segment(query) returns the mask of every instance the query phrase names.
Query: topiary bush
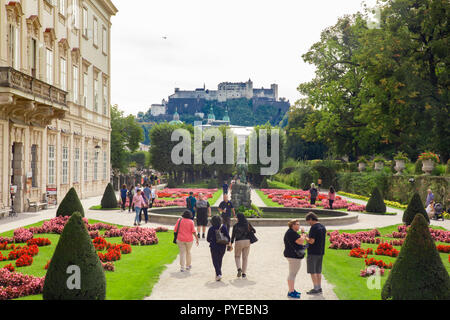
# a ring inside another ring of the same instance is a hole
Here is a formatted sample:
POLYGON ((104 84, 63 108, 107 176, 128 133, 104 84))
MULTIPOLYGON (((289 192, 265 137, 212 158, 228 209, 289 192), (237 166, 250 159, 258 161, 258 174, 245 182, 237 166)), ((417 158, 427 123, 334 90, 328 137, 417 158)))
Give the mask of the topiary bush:
POLYGON ((106 293, 106 280, 103 268, 80 213, 75 212, 68 221, 65 226, 50 263, 45 279, 43 291, 43 300, 104 300, 106 293), (69 278, 77 274, 68 272, 70 266, 75 266, 79 267, 80 275, 80 284, 79 289, 75 288, 69 288, 68 284, 74 283, 69 278))
POLYGON ((104 209, 114 209, 118 207, 116 195, 112 186, 109 182, 104 192, 101 202, 101 207, 104 209))
POLYGON ((422 214, 428 223, 430 222, 427 214, 425 209, 424 208, 420 195, 416 192, 411 199, 406 210, 404 212, 402 221, 406 224, 404 225, 410 225, 417 214, 422 214))
POLYGON ((417 214, 414 218, 404 243, 386 282, 382 290, 381 297, 384 300, 390 299, 397 300, 450 300, 450 278, 448 272, 443 264, 430 233, 427 222, 421 214, 417 214))
POLYGON ((386 213, 386 206, 382 195, 378 188, 374 188, 372 192, 371 196, 366 206, 366 210, 367 212, 376 213, 386 213))
POLYGON ((75 189, 72 187, 67 193, 57 209, 56 216, 70 216, 75 212, 79 212, 84 218, 84 210, 80 200, 75 189))

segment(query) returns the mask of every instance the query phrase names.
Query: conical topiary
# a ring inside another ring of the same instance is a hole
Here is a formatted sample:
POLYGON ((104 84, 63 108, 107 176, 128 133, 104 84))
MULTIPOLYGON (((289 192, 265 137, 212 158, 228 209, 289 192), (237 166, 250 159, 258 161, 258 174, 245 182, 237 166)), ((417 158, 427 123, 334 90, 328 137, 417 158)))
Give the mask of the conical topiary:
POLYGON ((377 187, 375 187, 372 192, 371 196, 366 206, 366 211, 372 213, 386 213, 386 206, 384 202, 383 195, 382 197, 381 193, 377 187))
POLYGON ((102 265, 83 221, 80 213, 76 212, 71 217, 65 226, 50 263, 45 279, 43 291, 43 296, 44 300, 104 300, 106 292, 106 279, 102 265), (71 286, 77 282, 72 279, 77 276, 79 280, 79 288, 71 286))
POLYGON ((79 212, 84 218, 84 210, 80 200, 75 189, 72 187, 65 196, 63 200, 61 202, 57 210, 56 215, 57 216, 70 216, 75 212, 79 212))
POLYGON ((384 300, 388 299, 399 300, 446 300, 450 299, 450 278, 438 252, 429 230, 427 222, 421 214, 417 214, 412 223, 399 255, 382 290, 381 297, 384 300))
POLYGON ((118 207, 116 195, 112 186, 109 182, 104 192, 101 202, 101 207, 105 209, 114 209, 118 207))
POLYGON ((414 219, 415 215, 419 213, 423 215, 428 222, 429 222, 429 218, 426 212, 422 203, 422 201, 419 194, 415 193, 411 199, 406 210, 404 212, 402 221, 406 224, 404 225, 410 225, 414 219))

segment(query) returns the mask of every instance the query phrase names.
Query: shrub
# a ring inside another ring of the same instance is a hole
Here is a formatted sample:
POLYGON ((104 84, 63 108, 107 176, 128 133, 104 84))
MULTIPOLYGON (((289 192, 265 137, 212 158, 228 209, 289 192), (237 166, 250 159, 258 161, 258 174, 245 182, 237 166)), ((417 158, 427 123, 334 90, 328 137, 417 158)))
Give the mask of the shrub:
POLYGON ((415 164, 414 173, 418 175, 422 174, 423 172, 422 173, 422 168, 423 164, 421 160, 417 160, 415 164))
POLYGON ((422 214, 429 223, 429 218, 426 212, 422 203, 422 201, 419 194, 415 193, 411 199, 406 210, 404 212, 402 221, 407 225, 411 225, 412 222, 416 214, 422 214))
POLYGON ((381 295, 382 300, 392 299, 395 300, 446 300, 450 299, 450 278, 448 272, 444 266, 428 228, 427 222, 421 214, 417 214, 414 218, 400 253, 384 286, 381 295))
POLYGON ((366 206, 366 210, 367 212, 376 213, 386 213, 386 206, 384 202, 383 197, 380 192, 378 188, 374 188, 372 192, 371 196, 366 206))
POLYGON ((57 218, 59 216, 70 216, 75 212, 79 212, 83 218, 84 216, 84 210, 80 200, 75 189, 72 187, 65 196, 63 200, 61 202, 57 210, 56 214, 57 218))
POLYGON ((91 240, 80 213, 75 212, 67 222, 54 253, 46 276, 43 292, 43 296, 44 300, 104 300, 106 293, 106 280, 103 268, 91 240), (74 265, 78 266, 80 271, 80 289, 69 289, 67 283, 70 276, 67 272, 68 267, 74 265))
POLYGON ((104 192, 101 202, 101 207, 105 209, 113 209, 117 208, 117 199, 112 185, 109 182, 104 192))

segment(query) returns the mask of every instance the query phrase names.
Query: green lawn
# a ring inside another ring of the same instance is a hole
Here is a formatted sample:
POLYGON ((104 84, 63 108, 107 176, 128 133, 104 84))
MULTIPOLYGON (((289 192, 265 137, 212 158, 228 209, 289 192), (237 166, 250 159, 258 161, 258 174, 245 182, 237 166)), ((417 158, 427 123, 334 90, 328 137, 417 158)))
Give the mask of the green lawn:
POLYGON ((261 199, 265 204, 266 206, 273 207, 284 207, 284 206, 272 201, 272 200, 267 197, 261 190, 256 190, 256 192, 261 199))
POLYGON ((272 180, 267 180, 267 185, 268 183, 269 188, 278 189, 286 189, 290 190, 295 189, 299 189, 278 181, 272 180))
POLYGON ((111 209, 112 208, 106 209, 102 208, 102 206, 100 205, 97 205, 90 207, 89 210, 96 210, 109 211, 120 210, 121 208, 119 207, 111 209))
MULTIPOLYGON (((359 272, 365 268, 365 263, 363 258, 355 258, 349 256, 350 250, 342 250, 328 249, 331 242, 327 239, 325 256, 323 262, 323 273, 328 282, 335 286, 334 291, 340 300, 381 300, 381 290, 388 276, 388 270, 381 278, 381 284, 380 289, 376 289, 370 290, 367 285, 367 278, 359 277, 359 272)), ((397 231, 397 225, 378 229, 382 236, 397 231)), ((368 258, 373 257, 378 260, 382 260, 387 263, 391 262, 395 262, 396 258, 374 255, 369 255, 368 258)), ((448 254, 440 253, 441 258, 448 272, 450 273, 450 264, 448 261, 448 254)), ((364 249, 371 247, 375 251, 377 244, 363 244, 360 246, 364 249)), ((361 231, 369 231, 370 229, 365 230, 340 230, 340 232, 355 233, 361 231)), ((394 240, 391 238, 382 238, 388 240, 394 240)), ((401 247, 394 247, 399 251, 401 247)))
MULTIPOLYGON (((178 255, 178 247, 173 244, 173 231, 161 232, 157 234, 159 241, 158 245, 144 246, 132 246, 132 254, 123 255, 121 260, 114 262, 115 268, 115 272, 106 272, 107 285, 106 300, 141 300, 150 295, 153 287, 158 281, 161 274, 168 264, 172 263, 178 255)), ((47 273, 44 267, 51 258, 58 242, 60 236, 55 234, 43 234, 34 236, 39 237, 49 238, 52 242, 51 246, 43 247, 39 247, 39 254, 33 258, 33 264, 27 267, 17 268, 15 270, 22 273, 42 277, 47 273)), ((21 300, 42 300, 42 295, 22 297, 21 300)), ((121 238, 106 238, 107 241, 113 243, 121 243, 121 238)), ((13 230, 0 234, 0 236, 12 237, 13 230)), ((0 268, 10 263, 15 265, 14 261, 4 261, 0 263, 0 268)), ((25 227, 40 226, 43 222, 25 227)), ((3 256, 8 254, 8 251, 2 251, 3 256)), ((88 220, 92 224, 100 221, 88 220)))

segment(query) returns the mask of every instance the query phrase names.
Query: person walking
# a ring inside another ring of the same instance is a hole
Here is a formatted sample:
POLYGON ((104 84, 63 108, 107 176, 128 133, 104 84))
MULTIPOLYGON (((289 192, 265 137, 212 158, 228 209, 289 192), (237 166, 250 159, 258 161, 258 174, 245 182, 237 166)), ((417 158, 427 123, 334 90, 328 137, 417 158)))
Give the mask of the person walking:
MULTIPOLYGON (((146 195, 145 192, 142 191, 141 194, 141 196, 143 200, 143 206, 141 209, 141 213, 145 214, 144 215, 145 223, 147 224, 149 219, 148 218, 148 214, 149 200, 146 195)), ((140 213, 139 219, 140 217, 140 221, 138 222, 141 222, 142 218, 140 213)))
POLYGON ((249 252, 250 252, 251 241, 250 239, 252 234, 256 233, 256 231, 247 220, 243 213, 237 213, 237 219, 238 221, 233 227, 231 239, 231 245, 236 241, 235 250, 235 261, 237 269, 237 277, 246 278, 249 252), (242 265, 241 262, 241 257, 242 259, 242 265))
POLYGON ((292 220, 288 222, 288 227, 289 227, 284 236, 284 244, 285 248, 283 253, 289 264, 289 274, 287 280, 289 290, 287 295, 289 298, 300 299, 301 293, 295 290, 295 280, 301 266, 301 262, 304 257, 304 251, 305 247, 304 244, 306 236, 302 231, 302 235, 299 235, 300 224, 299 220, 292 220))
POLYGON ((208 201, 204 199, 204 197, 203 193, 199 193, 199 199, 200 200, 196 201, 195 209, 197 213, 197 226, 198 238, 200 238, 200 233, 202 230, 202 238, 205 238, 206 227, 208 224, 208 217, 211 217, 211 209, 210 205, 208 201))
POLYGON ((151 189, 151 199, 150 208, 152 208, 155 200, 157 196, 156 191, 154 186, 152 184, 151 189))
POLYGON ((207 240, 210 244, 210 248, 211 256, 216 275, 216 281, 220 281, 222 278, 222 269, 221 271, 222 265, 223 257, 226 251, 227 245, 225 244, 220 244, 216 242, 216 231, 222 233, 228 240, 230 242, 229 232, 225 224, 222 224, 222 220, 220 216, 213 216, 211 220, 211 226, 208 231, 207 240))
POLYGON ((192 219, 192 212, 186 209, 183 213, 181 218, 177 220, 177 222, 174 228, 174 232, 177 232, 177 244, 179 248, 180 254, 180 271, 183 272, 191 270, 192 266, 192 262, 191 251, 193 244, 194 236, 196 239, 196 245, 199 246, 199 240, 197 236, 193 220, 192 219))
POLYGON ((227 181, 224 181, 223 186, 222 184, 223 194, 224 195, 228 194, 229 184, 228 186, 227 181))
POLYGON ((333 186, 330 186, 329 192, 328 195, 329 205, 330 209, 333 209, 333 204, 335 200, 336 194, 335 190, 333 186))
POLYGON ((313 289, 307 292, 307 294, 322 294, 321 281, 322 265, 323 261, 323 257, 325 253, 325 249, 326 227, 319 223, 317 215, 311 212, 306 215, 306 221, 311 227, 308 236, 305 238, 308 244, 307 257, 307 273, 312 275, 311 276, 314 287, 313 289))
POLYGON ((128 196, 129 201, 129 205, 128 212, 131 212, 131 210, 134 210, 133 203, 133 199, 135 194, 134 190, 134 186, 130 186, 128 190, 127 196, 128 196))
POLYGON ((128 192, 126 184, 123 184, 121 190, 120 189, 121 201, 121 211, 125 211, 125 209, 127 198, 127 192, 128 192))
POLYGON ((192 220, 194 220, 195 216, 195 211, 196 197, 195 199, 194 194, 191 190, 191 192, 189 192, 189 196, 190 197, 186 198, 186 205, 187 209, 191 211, 192 215, 192 220))
POLYGON ((310 195, 310 201, 311 205, 314 205, 318 196, 318 191, 314 183, 312 183, 311 186, 310 191, 309 189, 310 195))
POLYGON ((134 209, 136 213, 136 214, 134 222, 134 226, 139 225, 140 225, 140 216, 141 210, 145 204, 143 199, 141 195, 141 191, 139 188, 136 190, 136 194, 133 196, 132 203, 133 207, 134 205, 134 209))
POLYGON ((230 230, 231 220, 231 214, 233 214, 233 218, 236 218, 236 214, 232 202, 228 199, 228 195, 224 193, 223 200, 219 205, 218 209, 220 213, 225 225, 227 226, 227 230, 230 230))
POLYGON ((427 205, 431 204, 429 203, 434 200, 434 194, 433 194, 431 189, 428 189, 427 192, 428 193, 427 196, 426 201, 425 208, 429 206, 427 205))

